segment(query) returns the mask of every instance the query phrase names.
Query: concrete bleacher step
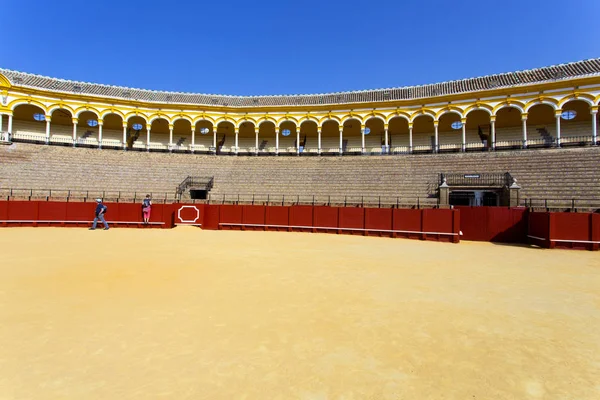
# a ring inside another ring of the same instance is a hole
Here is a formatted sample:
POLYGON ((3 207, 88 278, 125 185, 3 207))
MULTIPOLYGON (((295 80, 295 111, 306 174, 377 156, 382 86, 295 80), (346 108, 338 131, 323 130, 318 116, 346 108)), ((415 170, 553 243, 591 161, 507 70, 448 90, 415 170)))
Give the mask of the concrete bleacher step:
POLYGON ((212 193, 216 195, 239 193, 264 193, 302 195, 316 194, 413 197, 426 198, 435 195, 440 172, 476 173, 509 171, 522 187, 522 196, 534 198, 564 196, 575 196, 581 198, 599 197, 600 191, 600 178, 596 173, 600 156, 600 149, 592 147, 586 148, 424 155, 317 157, 266 157, 244 156, 233 157, 201 155, 137 152, 63 147, 18 143, 0 148, 0 163, 3 173, 0 177, 0 187, 36 189, 81 189, 102 188, 130 193, 137 192, 138 196, 145 192, 174 194, 176 186, 188 175, 215 176, 215 184, 212 193))

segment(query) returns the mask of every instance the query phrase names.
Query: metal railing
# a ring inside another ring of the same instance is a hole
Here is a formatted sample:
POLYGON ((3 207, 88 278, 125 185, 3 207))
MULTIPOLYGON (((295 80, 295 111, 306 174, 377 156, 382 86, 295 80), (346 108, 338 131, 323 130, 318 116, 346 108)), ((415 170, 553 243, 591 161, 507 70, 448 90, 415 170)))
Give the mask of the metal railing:
MULTIPOLYGON (((439 201, 437 197, 425 196, 421 197, 340 195, 324 195, 258 194, 209 194, 207 200, 186 200, 186 202, 214 204, 247 204, 254 205, 259 204, 352 206, 396 208, 432 208, 439 207, 439 201)), ((97 197, 106 201, 124 203, 134 203, 141 202, 147 194, 151 195, 152 201, 157 204, 179 203, 181 199, 172 192, 129 191, 86 189, 42 189, 0 188, 0 200, 58 201, 93 202, 97 197)), ((525 198, 520 200, 520 206, 532 209, 540 209, 560 211, 583 211, 587 212, 600 210, 600 198, 525 198)))
POLYGON ((67 201, 83 201, 81 202, 93 201, 98 198, 108 201, 121 202, 134 202, 141 201, 147 194, 151 195, 153 201, 159 203, 171 203, 177 201, 173 192, 153 192, 141 191, 84 189, 35 189, 13 188, 0 188, 0 200, 39 200, 50 201, 54 200, 67 201))
POLYGON ((213 194, 209 193, 206 203, 211 204, 242 204, 255 205, 259 204, 284 205, 308 205, 353 206, 411 208, 431 208, 439 206, 439 198, 433 197, 374 196, 348 195, 303 195, 281 194, 262 194, 258 193, 250 194, 213 194))
MULTIPOLYGON (((600 145, 600 137, 584 136, 562 136, 560 142, 554 137, 531 138, 526 141, 522 140, 498 140, 490 146, 480 142, 473 142, 465 143, 464 151, 510 150, 512 149, 543 148, 569 147, 579 146, 600 145)), ((146 150, 162 152, 172 151, 189 154, 194 147, 194 152, 216 154, 215 147, 202 145, 172 145, 169 149, 169 144, 155 143, 149 144, 134 142, 132 146, 132 150, 146 150)), ((16 132, 11 135, 11 141, 43 144, 62 145, 74 143, 72 138, 56 136, 52 136, 47 140, 45 135, 28 132, 16 132)), ((276 155, 275 147, 271 146, 256 151, 255 147, 239 148, 236 153, 235 146, 221 146, 218 153, 224 155, 245 154, 276 155)), ((409 146, 401 145, 399 146, 390 146, 388 154, 394 155, 415 153, 426 154, 437 154, 433 145, 414 145, 411 150, 409 146)), ((120 141, 114 140, 104 140, 101 145, 96 138, 78 138, 75 144, 87 147, 101 147, 119 149, 124 147, 120 141)), ((385 154, 385 152, 367 148, 364 154, 361 147, 353 146, 345 149, 342 154, 349 155, 358 155, 365 154, 376 155, 385 154)), ((463 149, 462 143, 444 143, 438 145, 438 152, 457 152, 463 149)), ((339 148, 322 148, 320 153, 324 155, 339 154, 339 148)), ((304 148, 301 154, 319 154, 319 149, 315 147, 304 148)), ((296 148, 279 148, 279 154, 296 154, 296 148)))
POLYGON ((514 179, 509 172, 504 173, 439 173, 439 181, 441 185, 446 179, 446 184, 450 186, 469 187, 503 187, 512 185, 514 179))
POLYGON ((571 210, 571 211, 579 209, 600 209, 600 199, 596 198, 574 198, 570 199, 566 198, 546 198, 542 199, 538 198, 525 198, 520 201, 520 205, 526 207, 534 209, 544 209, 551 210, 549 209, 571 210))
POLYGON ((213 188, 214 182, 214 177, 187 176, 182 182, 176 189, 176 196, 180 199, 185 190, 190 187, 195 186, 204 186, 205 190, 209 191, 213 188))

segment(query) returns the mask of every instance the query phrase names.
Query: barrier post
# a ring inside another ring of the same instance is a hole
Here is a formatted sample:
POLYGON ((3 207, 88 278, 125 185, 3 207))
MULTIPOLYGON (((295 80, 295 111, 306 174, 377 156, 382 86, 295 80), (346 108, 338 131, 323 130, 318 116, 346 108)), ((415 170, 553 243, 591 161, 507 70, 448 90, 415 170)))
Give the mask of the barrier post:
POLYGON ((555 248, 555 243, 557 242, 553 242, 552 239, 556 237, 556 225, 553 213, 547 212, 548 220, 548 248, 551 249, 555 248))
POLYGON ((596 251, 600 249, 600 235, 600 214, 594 213, 590 213, 590 240, 597 243, 592 243, 591 249, 596 251))
POLYGON ((458 209, 454 209, 452 210, 453 214, 453 218, 452 231, 455 235, 452 236, 452 242, 455 243, 459 243, 460 241, 460 210, 458 209))
POLYGON ((425 240, 427 239, 427 235, 424 233, 425 231, 425 214, 424 210, 419 210, 421 218, 421 229, 420 227, 421 232, 423 232, 421 235, 421 240, 425 240))

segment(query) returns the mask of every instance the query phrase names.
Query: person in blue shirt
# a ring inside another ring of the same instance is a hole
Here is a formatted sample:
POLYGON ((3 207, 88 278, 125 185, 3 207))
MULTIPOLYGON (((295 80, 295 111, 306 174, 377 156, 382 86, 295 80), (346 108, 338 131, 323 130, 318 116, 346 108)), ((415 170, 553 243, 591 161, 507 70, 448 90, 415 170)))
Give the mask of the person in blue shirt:
POLYGON ((92 227, 91 226, 90 230, 95 230, 99 219, 102 222, 104 226, 104 230, 108 230, 110 228, 109 227, 104 217, 104 215, 107 211, 107 207, 103 204, 101 199, 96 199, 97 205, 96 209, 95 210, 95 216, 92 227))

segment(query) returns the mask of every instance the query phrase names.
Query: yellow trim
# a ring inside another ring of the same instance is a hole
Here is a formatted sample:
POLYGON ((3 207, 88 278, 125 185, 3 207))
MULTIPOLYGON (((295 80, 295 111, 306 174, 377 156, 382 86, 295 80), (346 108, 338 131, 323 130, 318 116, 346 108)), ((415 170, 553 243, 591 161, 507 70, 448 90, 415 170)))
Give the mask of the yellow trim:
POLYGON ((12 86, 9 79, 4 76, 4 75, 0 73, 0 88, 6 88, 10 89, 12 86))

